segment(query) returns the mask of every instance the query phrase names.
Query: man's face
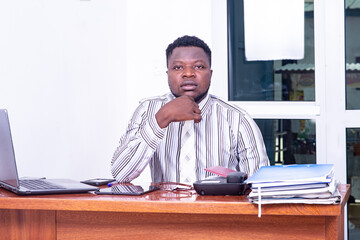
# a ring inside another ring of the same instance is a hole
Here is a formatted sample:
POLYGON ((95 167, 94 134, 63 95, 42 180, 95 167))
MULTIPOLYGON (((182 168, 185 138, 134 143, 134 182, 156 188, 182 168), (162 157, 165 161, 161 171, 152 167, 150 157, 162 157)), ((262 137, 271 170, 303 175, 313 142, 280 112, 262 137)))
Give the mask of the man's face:
POLYGON ((172 54, 168 57, 168 83, 171 91, 175 97, 179 97, 185 95, 193 97, 197 103, 201 101, 206 95, 210 86, 210 83, 212 74, 212 70, 210 69, 208 57, 203 49, 199 47, 178 47, 173 50, 172 54))

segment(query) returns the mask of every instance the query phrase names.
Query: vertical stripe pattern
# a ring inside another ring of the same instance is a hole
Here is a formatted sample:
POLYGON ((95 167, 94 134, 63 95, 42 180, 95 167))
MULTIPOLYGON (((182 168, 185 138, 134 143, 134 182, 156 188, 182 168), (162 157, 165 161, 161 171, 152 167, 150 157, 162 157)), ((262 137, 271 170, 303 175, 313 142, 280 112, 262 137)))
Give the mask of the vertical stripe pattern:
MULTIPOLYGON (((207 97, 199 103, 202 119, 199 123, 194 124, 195 143, 196 147, 195 171, 197 181, 211 175, 204 168, 218 165, 244 172, 251 176, 259 167, 269 165, 269 161, 266 152, 261 133, 253 119, 243 110, 224 101, 212 95, 207 95, 207 97)), ((180 181, 180 166, 181 122, 171 122, 167 128, 161 129, 156 122, 155 115, 162 106, 174 98, 173 94, 167 94, 162 96, 143 100, 134 113, 125 133, 120 140, 119 145, 114 154, 111 163, 111 170, 114 177, 120 182, 129 182, 139 176, 145 167, 150 164, 152 180, 156 182, 167 181, 180 181)))
POLYGON ((180 182, 185 183, 192 183, 197 180, 196 179, 196 171, 195 164, 196 166, 195 142, 194 125, 194 121, 185 121, 182 128, 181 133, 181 144, 179 164, 180 165, 179 169, 180 175, 180 182))

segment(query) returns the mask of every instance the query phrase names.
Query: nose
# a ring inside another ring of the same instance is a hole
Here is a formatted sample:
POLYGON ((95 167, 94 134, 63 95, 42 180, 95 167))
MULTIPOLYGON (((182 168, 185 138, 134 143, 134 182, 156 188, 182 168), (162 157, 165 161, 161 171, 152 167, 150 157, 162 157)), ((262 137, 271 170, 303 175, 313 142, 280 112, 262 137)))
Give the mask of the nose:
POLYGON ((195 77, 195 73, 193 68, 191 67, 185 67, 183 73, 183 77, 191 78, 189 77, 195 77))

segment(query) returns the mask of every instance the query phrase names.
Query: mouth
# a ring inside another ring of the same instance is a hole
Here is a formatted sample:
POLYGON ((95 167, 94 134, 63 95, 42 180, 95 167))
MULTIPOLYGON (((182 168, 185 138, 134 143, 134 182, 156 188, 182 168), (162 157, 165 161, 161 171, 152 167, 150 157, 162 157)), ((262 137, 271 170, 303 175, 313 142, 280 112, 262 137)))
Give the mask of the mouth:
POLYGON ((193 91, 197 88, 197 84, 193 81, 185 81, 179 86, 185 91, 193 91))

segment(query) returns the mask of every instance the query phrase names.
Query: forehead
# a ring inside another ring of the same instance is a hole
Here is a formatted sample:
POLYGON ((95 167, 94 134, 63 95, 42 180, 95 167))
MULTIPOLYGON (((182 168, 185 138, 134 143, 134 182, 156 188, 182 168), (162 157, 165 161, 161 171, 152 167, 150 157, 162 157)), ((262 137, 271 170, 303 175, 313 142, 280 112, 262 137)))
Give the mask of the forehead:
POLYGON ((204 61, 209 64, 209 60, 207 55, 203 49, 199 47, 196 47, 193 46, 189 47, 179 47, 175 48, 169 58, 169 63, 177 61, 183 62, 188 61, 196 61, 201 60, 199 61, 204 61))

